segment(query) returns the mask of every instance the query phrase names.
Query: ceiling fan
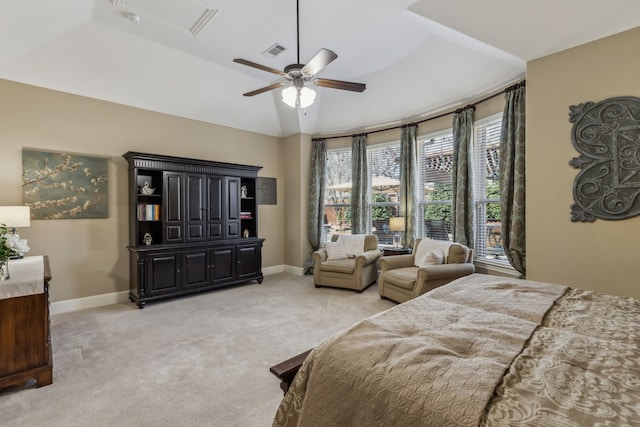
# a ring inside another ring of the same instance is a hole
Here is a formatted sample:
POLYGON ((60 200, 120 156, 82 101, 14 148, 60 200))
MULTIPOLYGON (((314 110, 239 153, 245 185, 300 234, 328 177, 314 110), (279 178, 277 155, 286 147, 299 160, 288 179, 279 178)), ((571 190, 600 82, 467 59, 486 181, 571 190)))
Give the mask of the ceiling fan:
POLYGON ((272 73, 284 78, 284 80, 243 94, 245 96, 252 96, 266 92, 288 85, 282 92, 283 100, 288 106, 305 108, 313 103, 315 96, 315 91, 304 84, 308 82, 317 86, 359 92, 363 92, 366 88, 366 84, 337 80, 318 78, 313 76, 338 57, 333 51, 323 48, 305 64, 300 64, 300 36, 299 13, 299 0, 296 0, 297 40, 297 63, 288 65, 282 71, 246 60, 237 58, 232 61, 234 62, 272 73))

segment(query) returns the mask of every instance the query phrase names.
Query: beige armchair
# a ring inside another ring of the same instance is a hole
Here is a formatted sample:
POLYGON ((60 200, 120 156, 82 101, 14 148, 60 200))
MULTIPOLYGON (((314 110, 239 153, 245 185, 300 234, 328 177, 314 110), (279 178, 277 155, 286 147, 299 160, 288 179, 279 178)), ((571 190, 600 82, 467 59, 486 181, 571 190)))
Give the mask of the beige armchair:
MULTIPOLYGON (((328 252, 336 252, 332 248, 331 244, 327 243, 328 247, 319 250, 313 253, 314 271, 313 269, 314 280, 315 287, 334 287, 350 289, 361 292, 368 286, 376 281, 378 268, 377 261, 381 257, 381 253, 378 249, 378 241, 376 235, 363 235, 363 252, 354 257, 342 257, 341 255, 331 254, 328 252)), ((332 235, 332 243, 337 243, 339 235, 332 235)))
POLYGON ((473 250, 455 242, 426 239, 415 239, 413 254, 381 257, 380 262, 381 273, 378 282, 380 296, 401 303, 407 301, 458 278, 474 273, 475 269, 473 262, 473 250))

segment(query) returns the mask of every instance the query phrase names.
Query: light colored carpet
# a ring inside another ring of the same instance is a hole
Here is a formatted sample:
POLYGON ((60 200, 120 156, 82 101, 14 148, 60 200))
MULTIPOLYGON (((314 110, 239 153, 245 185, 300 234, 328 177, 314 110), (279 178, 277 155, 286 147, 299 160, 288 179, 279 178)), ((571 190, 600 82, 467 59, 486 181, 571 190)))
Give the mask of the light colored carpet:
POLYGON ((269 367, 313 347, 331 335, 368 316, 394 306, 390 301, 380 299, 375 283, 361 294, 346 290, 314 287, 311 275, 303 277, 282 273, 265 277, 263 284, 251 283, 188 297, 149 304, 141 311, 133 304, 121 304, 52 316, 51 324, 54 365, 54 383, 48 386, 0 394, 0 422, 1 426, 223 426, 256 427, 270 426, 276 410, 283 396, 278 379, 269 372, 269 367))

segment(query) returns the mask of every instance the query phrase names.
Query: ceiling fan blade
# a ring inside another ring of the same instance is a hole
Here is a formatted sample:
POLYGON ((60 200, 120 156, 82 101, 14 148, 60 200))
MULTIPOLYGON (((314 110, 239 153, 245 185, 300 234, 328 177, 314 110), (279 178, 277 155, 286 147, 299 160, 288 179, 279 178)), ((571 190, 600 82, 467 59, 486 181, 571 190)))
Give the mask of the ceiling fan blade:
POLYGON ((282 76, 284 74, 282 71, 255 63, 250 61, 239 58, 236 58, 232 61, 234 62, 251 67, 255 68, 272 73, 282 76))
POLYGON ((247 96, 248 97, 263 93, 280 87, 286 84, 285 82, 278 82, 262 88, 249 92, 243 94, 243 96, 247 96))
POLYGON ((313 76, 327 65, 333 61, 338 57, 333 51, 323 48, 301 69, 304 74, 313 76))
POLYGON ((347 90, 357 92, 363 92, 366 88, 366 84, 351 82, 337 80, 325 79, 320 78, 313 80, 316 86, 332 88, 336 89, 347 90))

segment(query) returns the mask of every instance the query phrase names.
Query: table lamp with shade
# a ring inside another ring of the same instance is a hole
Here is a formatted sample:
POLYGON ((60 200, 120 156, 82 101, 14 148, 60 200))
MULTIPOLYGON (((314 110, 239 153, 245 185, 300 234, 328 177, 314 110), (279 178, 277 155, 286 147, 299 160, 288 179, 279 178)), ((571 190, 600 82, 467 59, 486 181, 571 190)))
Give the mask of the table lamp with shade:
POLYGON ((402 234, 405 230, 405 221, 404 217, 393 217, 389 219, 389 226, 390 230, 394 232, 393 239, 393 247, 401 247, 402 238, 402 234))
POLYGON ((10 228, 13 234, 17 233, 16 232, 16 228, 23 227, 30 227, 30 208, 27 206, 0 206, 0 224, 3 224, 10 228))

